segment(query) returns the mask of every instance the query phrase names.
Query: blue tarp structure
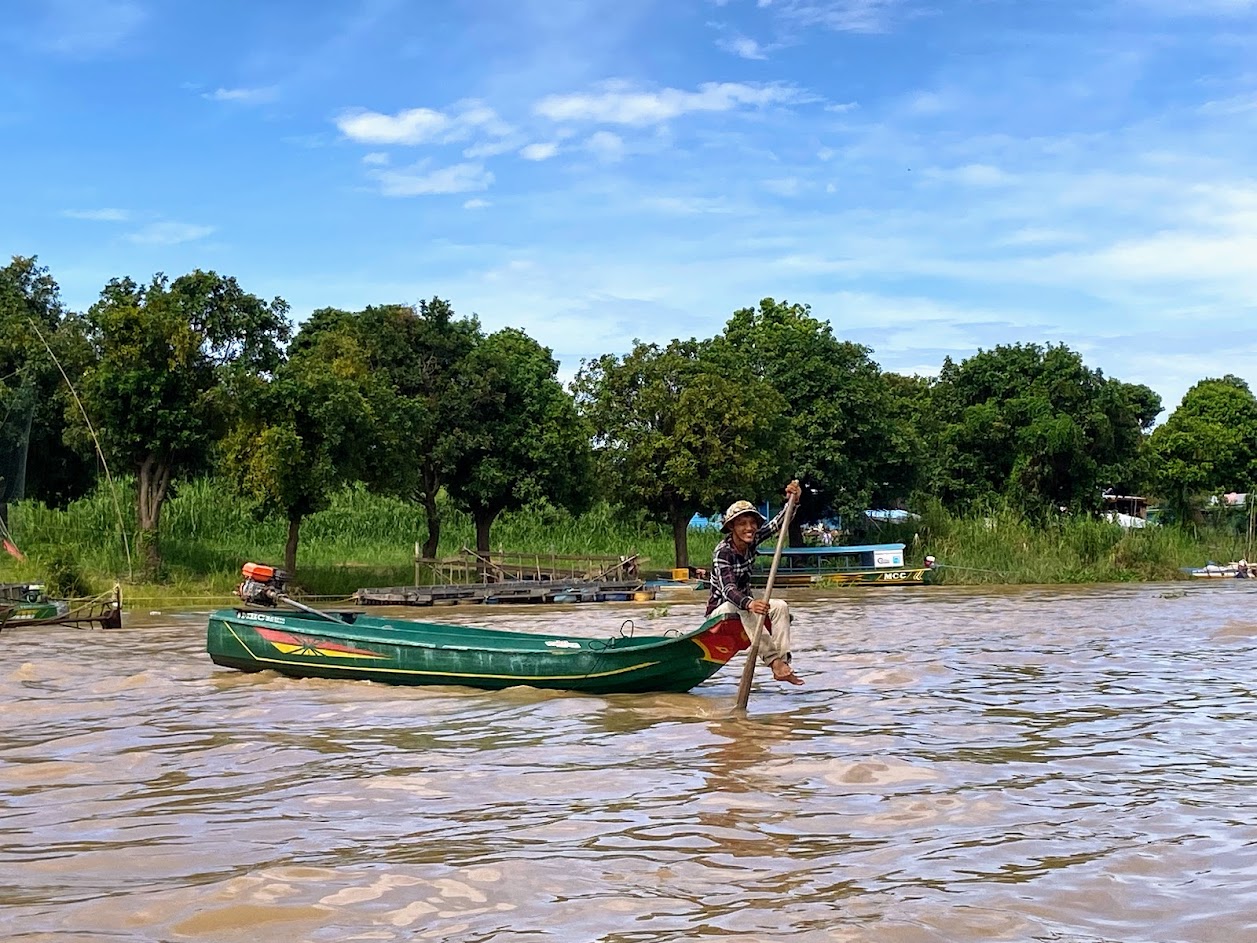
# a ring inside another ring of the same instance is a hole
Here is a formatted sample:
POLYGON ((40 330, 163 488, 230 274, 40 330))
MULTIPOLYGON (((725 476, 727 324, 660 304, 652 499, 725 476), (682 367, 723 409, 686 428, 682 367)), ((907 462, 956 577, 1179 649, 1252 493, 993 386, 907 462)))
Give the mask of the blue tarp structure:
MULTIPOLYGON (((899 523, 919 518, 918 514, 902 509, 867 509, 864 513, 871 520, 888 523, 899 523)), ((705 530, 720 530, 722 515, 716 514, 706 517, 700 514, 695 514, 689 524, 690 529, 705 530)), ((814 523, 823 523, 835 530, 841 530, 841 519, 835 516, 828 516, 814 523)), ((757 508, 769 520, 776 512, 767 501, 757 508)))

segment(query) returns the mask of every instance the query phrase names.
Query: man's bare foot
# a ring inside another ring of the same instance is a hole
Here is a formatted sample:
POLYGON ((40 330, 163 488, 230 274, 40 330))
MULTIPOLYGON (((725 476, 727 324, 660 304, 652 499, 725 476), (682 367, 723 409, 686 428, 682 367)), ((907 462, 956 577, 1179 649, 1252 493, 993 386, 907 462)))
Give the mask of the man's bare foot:
POLYGON ((796 685, 801 685, 805 682, 796 675, 789 663, 783 659, 779 659, 771 663, 771 668, 773 676, 775 680, 796 685))

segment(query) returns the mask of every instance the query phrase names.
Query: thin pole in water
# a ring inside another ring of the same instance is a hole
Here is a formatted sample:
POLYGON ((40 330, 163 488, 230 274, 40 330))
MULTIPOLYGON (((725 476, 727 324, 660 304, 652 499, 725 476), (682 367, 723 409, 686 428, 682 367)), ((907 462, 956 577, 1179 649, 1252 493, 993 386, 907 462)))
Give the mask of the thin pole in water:
MULTIPOLYGON (((736 710, 745 710, 748 704, 750 691, 764 625, 764 615, 759 613, 738 690, 736 705, 736 710)), ((766 602, 770 601, 785 541, 796 504, 796 495, 791 494, 786 505, 768 578, 762 598, 766 602)))

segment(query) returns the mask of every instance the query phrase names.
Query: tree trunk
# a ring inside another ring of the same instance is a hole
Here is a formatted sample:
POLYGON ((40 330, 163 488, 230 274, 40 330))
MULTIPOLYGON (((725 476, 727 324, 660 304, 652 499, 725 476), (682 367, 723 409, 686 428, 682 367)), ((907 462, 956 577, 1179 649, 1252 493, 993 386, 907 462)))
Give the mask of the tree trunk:
POLYGON ((803 526, 801 520, 796 516, 791 519, 787 534, 787 545, 793 547, 800 547, 804 545, 805 541, 803 531, 803 526))
POLYGON ((674 543, 674 566, 678 568, 688 568, 688 526, 692 515, 685 507, 673 504, 669 512, 672 527, 674 543))
POLYGON ((423 490, 422 499, 425 512, 428 534, 427 539, 423 547, 423 557, 435 558, 438 552, 441 524, 441 520, 437 500, 440 484, 439 476, 429 468, 425 468, 422 473, 423 483, 423 490))
POLYGON ((490 550, 490 532, 491 526, 497 515, 496 510, 482 508, 473 511, 476 535, 476 550, 483 554, 488 554, 490 550))
POLYGON ((296 574, 296 563, 299 540, 299 532, 302 519, 301 513, 290 517, 288 523, 288 531, 284 554, 284 570, 293 578, 296 574))
POLYGON ((167 493, 171 474, 170 465, 151 453, 139 464, 137 494, 137 523, 139 531, 138 540, 142 566, 147 577, 152 578, 157 576, 161 567, 159 536, 161 510, 167 493))
MULTIPOLYGON (((473 512, 476 536, 476 550, 483 557, 487 559, 490 553, 490 531, 492 523, 498 514, 497 510, 482 508, 476 508, 473 512)), ((489 581, 491 572, 487 564, 482 560, 478 566, 481 581, 489 581)))

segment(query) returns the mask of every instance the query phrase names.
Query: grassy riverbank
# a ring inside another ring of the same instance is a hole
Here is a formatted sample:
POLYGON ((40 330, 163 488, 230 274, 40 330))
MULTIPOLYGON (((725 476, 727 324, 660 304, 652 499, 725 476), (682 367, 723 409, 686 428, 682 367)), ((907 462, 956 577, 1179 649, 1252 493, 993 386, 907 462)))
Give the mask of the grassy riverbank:
MULTIPOLYGON (((5 556, 0 563, 0 582, 40 579, 62 584, 78 579, 77 594, 102 591, 121 578, 132 606, 215 605, 229 600, 244 560, 281 562, 287 526, 283 521, 258 521, 219 484, 203 480, 181 486, 164 508, 162 542, 165 571, 160 582, 143 584, 131 580, 120 531, 135 531, 131 490, 122 488, 118 507, 106 489, 57 512, 29 502, 10 508, 10 529, 29 559, 24 563, 5 556)), ((956 517, 936 508, 910 524, 888 527, 862 538, 871 542, 903 541, 910 564, 918 564, 927 552, 937 556, 949 583, 1014 583, 1033 584, 1171 580, 1183 577, 1179 568, 1254 556, 1241 527, 1124 529, 1091 519, 1061 518, 1043 526, 1006 511, 984 516, 956 517)), ((328 509, 303 522, 298 560, 300 582, 310 593, 343 597, 362 587, 412 583, 414 544, 427 535, 423 511, 414 505, 349 489, 339 494, 328 509)), ((514 552, 600 555, 639 554, 646 570, 672 567, 672 533, 660 524, 624 519, 603 504, 579 518, 550 507, 502 515, 493 527, 493 546, 514 552)), ((445 506, 440 556, 452 555, 475 542, 470 517, 445 506)), ((689 547, 691 564, 707 566, 718 535, 711 531, 691 531, 689 547)))
POLYGON ((1245 547, 1245 535, 1224 527, 1151 527, 1127 530, 1108 522, 1086 518, 1063 518, 1044 525, 1031 523, 1008 511, 985 517, 956 518, 938 511, 925 516, 919 529, 922 544, 943 564, 948 583, 1011 583, 1030 584, 1165 581, 1185 578, 1181 568, 1200 566, 1209 560, 1227 562, 1251 554, 1245 547))
MULTIPOLYGON (((97 593, 121 578, 132 602, 211 604, 229 601, 243 562, 250 560, 281 564, 288 525, 280 520, 257 520, 219 484, 201 480, 182 486, 163 508, 161 549, 165 566, 161 582, 141 584, 128 579, 130 571, 120 532, 134 533, 133 495, 129 488, 120 489, 119 508, 105 489, 59 512, 28 502, 10 508, 10 528, 28 559, 25 564, 0 554, 0 582, 51 578, 53 570, 74 569, 85 577, 85 590, 97 593)), ((347 489, 336 496, 330 508, 303 520, 298 553, 299 582, 309 593, 343 597, 364 586, 408 585, 414 582, 414 547, 427 536, 426 517, 418 505, 347 489)), ((644 569, 671 568, 673 551, 671 531, 660 525, 627 520, 602 505, 579 517, 549 506, 499 516, 492 529, 493 550, 542 554, 603 555, 639 554, 644 569)), ((471 517, 443 504, 440 557, 453 556, 476 542, 471 517)), ((690 535, 691 559, 709 562, 717 534, 697 531, 690 535)), ((132 568, 139 568, 132 545, 132 568)))

